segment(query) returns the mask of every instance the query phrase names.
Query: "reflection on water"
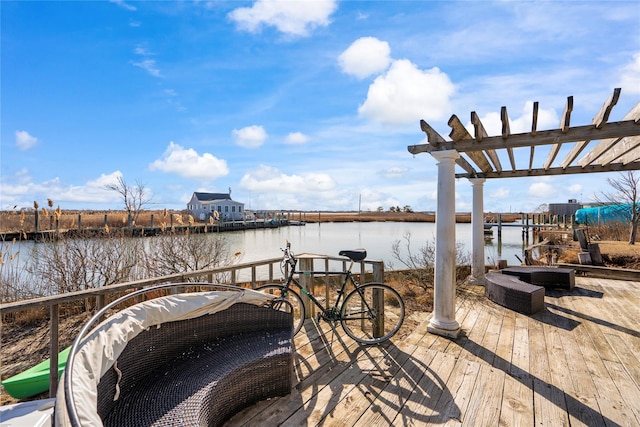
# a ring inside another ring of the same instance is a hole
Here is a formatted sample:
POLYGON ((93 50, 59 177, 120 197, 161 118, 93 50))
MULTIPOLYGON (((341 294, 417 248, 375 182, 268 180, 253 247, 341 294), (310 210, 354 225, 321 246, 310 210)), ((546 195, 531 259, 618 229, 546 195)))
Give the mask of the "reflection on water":
MULTIPOLYGON (((311 253, 327 255, 337 255, 340 250, 363 248, 367 250, 369 259, 383 260, 388 268, 393 268, 394 262, 391 251, 393 243, 404 238, 405 234, 411 233, 411 250, 416 251, 427 243, 435 243, 435 223, 379 222, 352 223, 311 223, 304 226, 292 226, 275 229, 262 229, 227 233, 223 234, 233 252, 242 252, 242 262, 246 262, 281 256, 280 248, 284 246, 286 240, 290 241, 295 253, 311 253)), ((523 258, 522 232, 520 227, 502 227, 502 245, 498 246, 497 227, 494 227, 494 239, 485 244, 485 257, 488 263, 493 263, 498 259, 505 259, 510 264, 520 264, 516 256, 523 258)), ((456 241, 460 241, 467 252, 471 253, 471 224, 456 224, 456 241)))
MULTIPOLYGON (((210 238, 223 237, 227 242, 230 254, 238 253, 236 261, 241 263, 281 257, 281 250, 287 239, 292 245, 292 249, 296 254, 309 253, 337 256, 340 250, 363 248, 367 250, 369 259, 384 261, 386 269, 401 268, 400 263, 392 258, 392 246, 396 240, 402 240, 408 232, 411 236, 411 250, 415 253, 428 242, 432 245, 435 241, 435 223, 385 222, 354 222, 352 223, 310 223, 305 226, 291 226, 272 229, 261 229, 227 232, 219 234, 193 235, 194 238, 210 238)), ((499 259, 505 259, 510 264, 521 264, 515 256, 522 258, 523 251, 522 232, 521 227, 502 227, 502 244, 498 245, 497 225, 494 229, 494 239, 485 243, 485 259, 487 264, 493 264, 499 259)), ((456 241, 461 242, 465 251, 471 253, 471 224, 456 224, 456 241)), ((19 243, 8 251, 20 251, 19 263, 25 263, 34 247, 33 241, 19 243)), ((243 280, 251 272, 241 272, 239 279, 243 280)), ((274 278, 279 278, 277 271, 274 278)), ((400 246, 404 249, 404 241, 400 246)))

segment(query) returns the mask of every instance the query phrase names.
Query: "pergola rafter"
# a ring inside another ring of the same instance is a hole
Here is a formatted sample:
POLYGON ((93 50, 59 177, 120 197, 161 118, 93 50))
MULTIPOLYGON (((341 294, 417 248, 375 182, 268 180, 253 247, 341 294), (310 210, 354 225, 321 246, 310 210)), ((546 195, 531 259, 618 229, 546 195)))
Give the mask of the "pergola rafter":
POLYGON ((412 154, 429 153, 438 161, 438 202, 436 216, 436 259, 434 273, 434 307, 428 330, 433 333, 453 337, 458 336, 461 327, 455 318, 455 178, 468 178, 473 187, 472 234, 472 281, 484 284, 484 216, 482 187, 485 179, 576 174, 640 170, 640 101, 619 122, 608 122, 609 117, 620 96, 620 89, 616 88, 594 117, 590 125, 580 126, 571 126, 571 117, 574 107, 573 96, 568 96, 558 129, 537 130, 539 102, 533 104, 531 132, 512 134, 506 107, 502 106, 500 115, 502 123, 501 135, 489 136, 477 113, 470 113, 475 136, 471 135, 459 118, 453 114, 447 123, 452 129, 448 141, 424 120, 420 121, 421 129, 426 133, 428 143, 407 147, 412 154), (513 149, 529 147, 529 161, 525 167, 517 168, 513 149), (542 166, 534 167, 535 147, 550 146, 549 152, 542 166), (553 166, 563 144, 574 144, 559 165, 553 166), (502 165, 498 153, 506 150, 510 168, 502 165), (593 142, 593 148, 579 160, 575 162, 578 157, 593 142), (455 164, 463 169, 464 173, 455 173, 455 164))
POLYGON ((570 126, 571 113, 573 109, 573 97, 568 96, 559 127, 551 130, 537 130, 538 102, 534 103, 531 132, 511 134, 506 106, 501 108, 502 134, 497 136, 489 136, 476 112, 471 112, 471 122, 475 130, 475 137, 471 136, 457 115, 452 115, 448 123, 452 130, 449 135, 452 140, 446 140, 425 121, 421 121, 421 128, 427 134, 428 144, 413 145, 407 148, 413 154, 446 150, 455 150, 462 155, 456 162, 465 172, 456 174, 456 178, 500 178, 618 171, 640 169, 640 102, 618 122, 608 122, 609 117, 621 94, 618 87, 594 117, 590 125, 570 126), (530 155, 528 165, 518 169, 513 153, 513 149, 530 146, 530 155), (543 166, 534 168, 534 148, 547 145, 551 147, 543 166), (575 144, 558 167, 552 167, 562 145, 571 143, 575 144), (498 156, 498 150, 506 150, 511 168, 503 167, 498 156), (600 141, 576 163, 577 158, 590 143, 600 141))

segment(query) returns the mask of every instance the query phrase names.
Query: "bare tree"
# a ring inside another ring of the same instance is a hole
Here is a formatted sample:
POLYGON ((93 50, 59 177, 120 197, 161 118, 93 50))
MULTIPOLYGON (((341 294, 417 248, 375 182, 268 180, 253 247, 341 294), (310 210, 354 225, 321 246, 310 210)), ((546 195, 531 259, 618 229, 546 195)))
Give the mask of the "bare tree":
POLYGON ((602 192, 602 198, 594 196, 595 200, 601 203, 611 204, 615 204, 620 206, 618 214, 628 220, 630 225, 629 244, 634 245, 636 238, 638 225, 640 222, 640 202, 638 199, 638 186, 640 182, 640 175, 634 171, 628 171, 625 173, 620 173, 618 179, 608 178, 607 183, 613 188, 614 192, 602 192))
MULTIPOLYGON (((395 260, 400 262, 408 271, 409 277, 415 280, 424 290, 433 285, 433 268, 435 264, 436 256, 436 246, 435 241, 428 241, 415 252, 412 250, 411 241, 411 232, 406 232, 403 236, 404 243, 400 240, 395 240, 392 246, 392 255, 395 260)), ((456 240, 456 266, 470 265, 471 255, 466 251, 462 242, 456 240)))
POLYGON ((106 189, 114 191, 119 194, 120 198, 124 204, 128 216, 129 226, 135 224, 141 211, 150 202, 151 198, 148 193, 144 184, 137 181, 135 185, 128 185, 122 175, 119 175, 116 183, 112 184, 106 185, 106 189))

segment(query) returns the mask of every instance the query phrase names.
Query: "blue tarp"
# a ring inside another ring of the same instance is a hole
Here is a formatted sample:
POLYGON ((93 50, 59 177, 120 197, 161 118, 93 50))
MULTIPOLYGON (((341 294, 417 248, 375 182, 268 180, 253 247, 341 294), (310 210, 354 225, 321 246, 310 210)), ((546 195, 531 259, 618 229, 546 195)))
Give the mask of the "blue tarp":
POLYGON ((632 204, 618 204, 614 205, 609 205, 594 207, 582 208, 577 210, 575 214, 575 219, 578 224, 591 225, 602 225, 614 222, 628 222, 631 220, 632 204))

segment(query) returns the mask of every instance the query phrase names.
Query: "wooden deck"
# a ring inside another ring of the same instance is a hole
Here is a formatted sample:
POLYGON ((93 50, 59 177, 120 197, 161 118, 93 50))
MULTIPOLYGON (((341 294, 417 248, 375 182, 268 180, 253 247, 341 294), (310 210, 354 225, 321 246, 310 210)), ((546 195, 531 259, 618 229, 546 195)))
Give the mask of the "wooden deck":
POLYGON ((574 291, 547 291, 544 310, 532 316, 521 315, 484 299, 482 287, 468 286, 458 291, 457 318, 463 329, 463 337, 453 340, 425 333, 429 314, 416 314, 386 346, 359 347, 338 328, 335 335, 325 322, 318 325, 310 321, 296 338, 296 383, 290 395, 257 404, 234 417, 226 425, 287 426, 309 425, 362 426, 448 425, 483 426, 640 426, 640 283, 577 277, 574 291))

